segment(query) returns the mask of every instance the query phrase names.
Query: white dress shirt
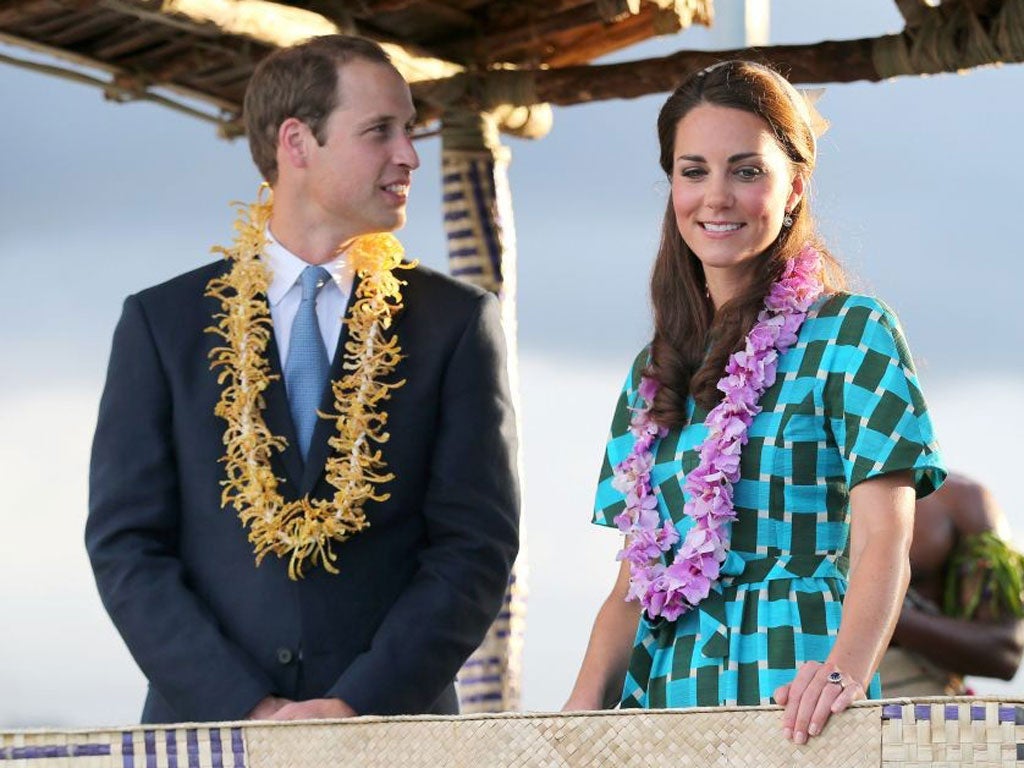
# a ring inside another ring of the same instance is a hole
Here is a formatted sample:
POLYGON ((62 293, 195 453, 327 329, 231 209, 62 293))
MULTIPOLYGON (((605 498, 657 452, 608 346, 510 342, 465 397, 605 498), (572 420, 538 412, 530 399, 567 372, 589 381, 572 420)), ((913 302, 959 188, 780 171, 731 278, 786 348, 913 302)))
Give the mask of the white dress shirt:
MULTIPOLYGON (((267 242, 262 258, 270 274, 270 281, 267 294, 275 338, 279 352, 282 371, 285 366, 289 349, 291 330, 301 299, 300 275, 309 264, 289 251, 275 239, 268 228, 266 232, 267 242)), ((341 333, 342 322, 354 281, 354 271, 343 253, 323 265, 333 279, 322 287, 317 295, 316 308, 319 327, 329 359, 333 359, 341 333)))

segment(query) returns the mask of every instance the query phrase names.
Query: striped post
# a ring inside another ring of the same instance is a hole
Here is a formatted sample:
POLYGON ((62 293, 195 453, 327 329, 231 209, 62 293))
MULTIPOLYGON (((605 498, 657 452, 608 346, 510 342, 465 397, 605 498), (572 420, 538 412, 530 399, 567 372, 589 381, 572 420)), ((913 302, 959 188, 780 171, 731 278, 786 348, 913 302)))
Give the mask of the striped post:
MULTIPOLYGON (((516 278, 515 233, 507 171, 510 153, 500 142, 494 117, 484 114, 457 113, 444 116, 442 135, 443 206, 451 275, 497 294, 501 302, 503 323, 508 349, 508 374, 517 415, 519 402, 516 312, 515 308, 516 278)), ((501 611, 481 645, 459 671, 458 682, 461 710, 465 714, 517 710, 519 705, 526 594, 526 555, 524 530, 519 557, 513 569, 501 611)), ((521 474, 521 456, 517 463, 521 474)))

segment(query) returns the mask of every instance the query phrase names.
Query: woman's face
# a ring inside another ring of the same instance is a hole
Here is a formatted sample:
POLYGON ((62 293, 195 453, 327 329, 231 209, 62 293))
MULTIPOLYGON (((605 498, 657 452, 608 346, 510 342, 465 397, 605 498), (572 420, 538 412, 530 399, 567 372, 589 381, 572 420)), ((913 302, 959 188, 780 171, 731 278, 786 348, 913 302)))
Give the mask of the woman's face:
POLYGON ((797 175, 764 119, 743 110, 703 104, 691 110, 677 125, 673 155, 672 200, 677 225, 682 238, 704 266, 709 288, 721 281, 735 285, 746 273, 754 258, 763 252, 779 235, 784 215, 798 203, 803 191, 803 178, 797 175))

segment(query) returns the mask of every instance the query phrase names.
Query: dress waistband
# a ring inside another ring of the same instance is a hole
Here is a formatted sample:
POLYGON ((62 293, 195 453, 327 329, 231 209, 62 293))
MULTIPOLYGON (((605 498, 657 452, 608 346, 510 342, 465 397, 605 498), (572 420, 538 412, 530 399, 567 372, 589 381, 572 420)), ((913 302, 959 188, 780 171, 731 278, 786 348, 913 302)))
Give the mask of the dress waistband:
POLYGON ((720 582, 726 586, 776 580, 807 577, 814 578, 846 578, 849 568, 849 559, 844 556, 831 554, 813 555, 785 555, 744 560, 733 552, 734 557, 728 557, 723 565, 720 582))
MULTIPOLYGON (((844 556, 827 554, 823 555, 796 555, 758 558, 745 561, 738 557, 726 559, 720 580, 713 584, 708 596, 694 608, 698 613, 699 649, 705 657, 722 658, 728 653, 730 628, 727 623, 723 588, 733 586, 796 578, 819 578, 845 581, 849 566, 849 559, 844 556)), ((644 613, 642 618, 656 639, 664 632, 674 632, 675 622, 670 622, 661 617, 651 621, 644 613)))

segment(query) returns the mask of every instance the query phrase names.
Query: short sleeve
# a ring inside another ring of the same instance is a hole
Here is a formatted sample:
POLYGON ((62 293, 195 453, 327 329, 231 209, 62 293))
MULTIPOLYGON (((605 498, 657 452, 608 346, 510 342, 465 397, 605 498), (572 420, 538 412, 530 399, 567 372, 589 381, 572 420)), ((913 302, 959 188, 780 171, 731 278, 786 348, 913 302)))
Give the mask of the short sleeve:
POLYGON ((627 457, 634 444, 634 438, 629 429, 631 419, 639 397, 639 388, 643 372, 649 360, 649 351, 646 347, 636 358, 627 376, 616 404, 600 470, 592 522, 601 526, 616 527, 613 520, 625 507, 625 495, 613 487, 614 467, 627 457))
POLYGON ((926 496, 943 483, 946 473, 908 347, 895 314, 884 304, 870 297, 843 294, 832 299, 823 310, 827 314, 835 313, 836 333, 832 340, 824 390, 824 409, 841 455, 849 489, 869 478, 910 469, 918 498, 926 496))

